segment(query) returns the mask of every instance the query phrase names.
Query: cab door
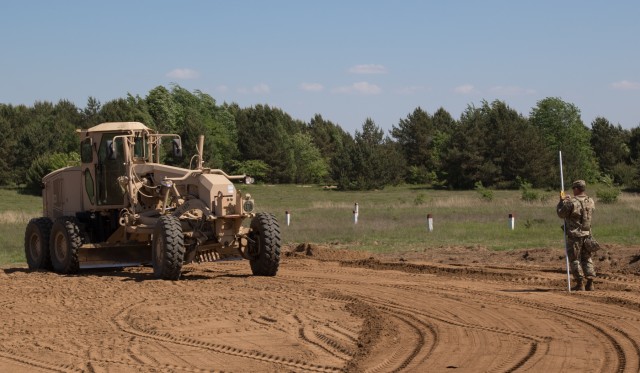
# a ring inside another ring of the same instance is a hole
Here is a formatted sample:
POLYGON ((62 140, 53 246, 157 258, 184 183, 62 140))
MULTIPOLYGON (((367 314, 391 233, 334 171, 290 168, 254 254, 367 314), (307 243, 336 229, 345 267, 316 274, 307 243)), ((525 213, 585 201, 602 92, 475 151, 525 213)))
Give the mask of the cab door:
POLYGON ((95 167, 93 167, 94 157, 94 143, 92 137, 88 137, 81 141, 81 177, 83 188, 83 206, 85 206, 85 210, 93 209, 96 205, 95 167))
POLYGON ((98 161, 95 167, 97 195, 97 205, 123 205, 124 201, 124 191, 118 183, 118 178, 126 174, 124 147, 122 137, 118 137, 114 139, 115 136, 122 135, 122 133, 105 133, 102 136, 98 150, 98 161))

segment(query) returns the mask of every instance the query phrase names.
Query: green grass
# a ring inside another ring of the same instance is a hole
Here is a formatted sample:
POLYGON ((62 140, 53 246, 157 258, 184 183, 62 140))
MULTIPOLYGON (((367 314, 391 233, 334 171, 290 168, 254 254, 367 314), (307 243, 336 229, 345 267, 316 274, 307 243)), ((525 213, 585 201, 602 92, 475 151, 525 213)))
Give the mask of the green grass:
MULTIPOLYGON (((562 221, 555 215, 556 193, 540 191, 541 195, 550 196, 545 200, 531 203, 522 201, 520 191, 493 191, 493 199, 487 202, 475 191, 454 191, 434 190, 413 186, 388 187, 383 190, 364 192, 345 192, 324 189, 318 186, 274 185, 241 185, 240 189, 254 197, 258 211, 267 211, 275 214, 281 226, 283 243, 288 244, 307 242, 336 245, 353 249, 380 252, 423 251, 430 248, 451 246, 486 247, 492 250, 508 250, 519 248, 563 247, 562 221), (432 214, 434 221, 434 232, 427 231, 427 214, 432 214), (515 231, 508 228, 508 213, 515 214, 515 231), (359 224, 354 224, 353 211, 356 201, 359 205, 359 224), (286 226, 285 211, 291 212, 291 226, 286 226)), ((14 190, 0 190, 0 264, 24 262, 23 243, 24 230, 29 219, 41 214, 41 198, 21 195, 14 190)), ((598 203, 594 217, 594 234, 602 244, 634 245, 640 240, 637 218, 640 209, 640 195, 624 193, 615 204, 598 203)), ((596 187, 588 194, 595 196, 596 187)))
POLYGON ((0 265, 10 263, 20 263, 25 262, 24 249, 24 231, 29 220, 33 217, 42 215, 42 198, 34 196, 20 194, 16 189, 0 189, 0 265))
MULTIPOLYGON (((316 187, 252 185, 241 187, 245 191, 251 193, 256 200, 258 210, 273 212, 280 222, 284 243, 309 242, 346 245, 352 248, 380 252, 419 250, 447 246, 482 246, 494 250, 507 250, 519 248, 563 247, 562 221, 555 214, 556 192, 540 191, 540 195, 548 197, 543 201, 529 202, 522 201, 520 191, 494 191, 492 201, 483 200, 476 191, 454 191, 434 190, 411 186, 388 187, 383 190, 366 192, 343 192, 316 187), (354 224, 352 211, 356 202, 360 205, 358 224, 354 224), (427 231, 427 214, 432 214, 434 222, 434 232, 427 231), (515 230, 509 229, 508 216, 511 212, 516 217, 515 230), (285 213, 288 209, 291 214, 291 225, 287 227, 285 223, 285 213)), ((616 204, 597 204, 594 221, 594 235, 603 243, 630 245, 638 241, 640 237, 636 216, 640 207, 640 195, 624 194, 616 204)))

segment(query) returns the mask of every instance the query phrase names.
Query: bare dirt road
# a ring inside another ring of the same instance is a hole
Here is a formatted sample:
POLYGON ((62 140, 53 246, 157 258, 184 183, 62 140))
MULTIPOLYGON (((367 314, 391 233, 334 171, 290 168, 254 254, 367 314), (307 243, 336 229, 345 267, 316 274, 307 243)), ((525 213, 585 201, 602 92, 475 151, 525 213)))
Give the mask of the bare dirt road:
POLYGON ((187 265, 180 281, 153 280, 151 268, 140 267, 117 270, 83 271, 80 275, 64 276, 46 272, 30 272, 23 265, 0 268, 0 372, 54 371, 59 372, 286 372, 640 372, 640 248, 608 248, 600 252, 595 262, 601 273, 594 292, 568 292, 562 251, 547 249, 494 253, 478 248, 445 248, 385 257, 306 245, 294 248, 283 257, 277 277, 251 277, 248 262, 240 261, 187 265))

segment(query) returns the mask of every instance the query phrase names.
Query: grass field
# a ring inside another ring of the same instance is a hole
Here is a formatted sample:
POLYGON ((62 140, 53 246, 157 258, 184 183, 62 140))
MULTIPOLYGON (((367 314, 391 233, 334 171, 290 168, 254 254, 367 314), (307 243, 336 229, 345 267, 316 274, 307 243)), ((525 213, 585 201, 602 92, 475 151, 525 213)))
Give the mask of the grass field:
POLYGON ((42 211, 42 198, 19 194, 17 190, 13 189, 0 189, 0 265, 3 264, 19 262, 25 262, 24 249, 24 231, 29 220, 34 217, 41 215, 42 211))
MULTIPOLYGON (((483 200, 477 191, 453 191, 435 190, 411 186, 389 187, 379 191, 363 192, 342 192, 315 187, 255 185, 243 188, 256 198, 258 209, 275 213, 282 227, 284 241, 288 243, 307 242, 347 244, 354 248, 377 252, 390 251, 420 250, 444 246, 484 246, 494 250, 505 250, 517 248, 563 247, 562 221, 555 214, 558 193, 540 191, 545 200, 531 203, 521 200, 521 191, 494 191, 492 201, 483 200), (354 225, 353 212, 355 202, 359 205, 358 223, 354 225), (433 232, 427 230, 427 214, 433 215, 433 232), (510 230, 508 217, 510 213, 515 216, 515 230, 510 230), (287 227, 284 220, 286 210, 291 212, 291 225, 287 227)), ((628 245, 637 243, 640 235, 636 218, 640 205, 640 195, 623 194, 615 204, 598 203, 594 219, 594 235, 603 243, 612 243, 628 245)))
MULTIPOLYGON (((531 203, 522 201, 520 191, 494 191, 492 201, 483 200, 478 192, 433 190, 417 186, 388 187, 383 190, 364 192, 343 192, 315 186, 275 185, 243 185, 239 188, 256 199, 257 210, 275 213, 281 227, 283 243, 292 244, 307 242, 337 245, 354 249, 378 252, 426 250, 430 248, 448 246, 483 246, 493 250, 507 250, 517 248, 563 247, 562 221, 554 214, 558 193, 539 191, 544 200, 531 203), (432 214, 434 230, 430 233, 427 228, 427 214, 432 214), (359 207, 358 224, 354 223, 353 209, 356 202, 359 207), (508 214, 515 215, 515 230, 509 228, 508 214), (285 211, 290 211, 291 224, 286 226, 285 211)), ((16 190, 0 190, 0 264, 24 262, 23 241, 26 224, 30 218, 41 214, 41 197, 19 195, 16 190)), ((602 244, 636 245, 640 239, 640 231, 637 216, 640 209, 640 194, 623 194, 615 204, 598 203, 594 217, 594 234, 602 244)), ((595 190, 587 190, 590 195, 595 196, 595 190)))

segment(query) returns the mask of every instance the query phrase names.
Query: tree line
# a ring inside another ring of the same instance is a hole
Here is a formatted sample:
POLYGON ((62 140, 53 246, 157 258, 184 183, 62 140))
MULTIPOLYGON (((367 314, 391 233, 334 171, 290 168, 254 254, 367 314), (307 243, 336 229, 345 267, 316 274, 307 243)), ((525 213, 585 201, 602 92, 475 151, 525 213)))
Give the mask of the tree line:
MULTIPOLYGON (((79 108, 69 101, 35 102, 33 106, 0 104, 0 186, 31 185, 36 193, 41 176, 54 169, 78 161, 79 144, 75 129, 88 128, 103 122, 138 121, 163 133, 175 133, 181 135, 186 155, 195 153, 198 134, 205 134, 205 165, 232 173, 246 173, 264 183, 320 183, 336 185, 343 190, 368 190, 401 183, 427 184, 437 188, 470 189, 480 185, 487 188, 516 188, 524 184, 545 188, 559 188, 558 151, 562 150, 566 180, 581 178, 591 182, 603 180, 628 188, 638 188, 640 184, 640 127, 625 129, 601 117, 595 119, 589 128, 581 121, 580 110, 574 105, 554 96, 540 100, 526 117, 499 100, 468 106, 457 120, 442 107, 431 114, 418 107, 386 132, 368 117, 353 136, 338 125, 317 114, 307 122, 295 119, 281 109, 264 105, 241 108, 235 103, 218 104, 212 96, 199 91, 191 92, 177 85, 153 87, 145 97, 128 95, 102 104, 90 96, 85 108, 79 108)), ((166 161, 189 168, 189 158, 166 161)))

